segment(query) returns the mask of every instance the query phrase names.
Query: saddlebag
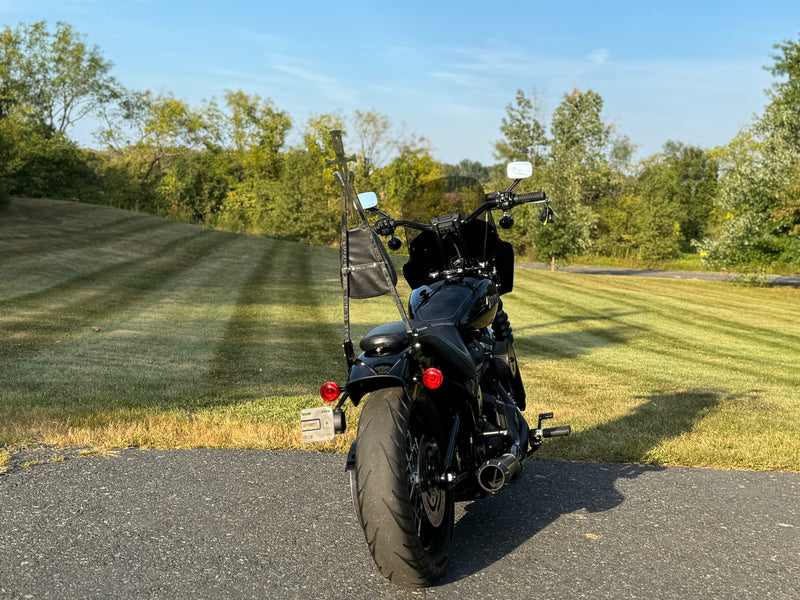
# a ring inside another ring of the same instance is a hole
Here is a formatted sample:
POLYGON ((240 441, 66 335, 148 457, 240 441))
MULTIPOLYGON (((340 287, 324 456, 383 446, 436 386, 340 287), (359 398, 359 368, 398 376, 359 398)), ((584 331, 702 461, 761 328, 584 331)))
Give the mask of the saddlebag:
POLYGON ((397 282, 397 274, 392 262, 385 248, 379 238, 369 227, 362 226, 347 230, 347 265, 345 269, 347 280, 349 298, 362 299, 375 297, 390 293, 397 282))

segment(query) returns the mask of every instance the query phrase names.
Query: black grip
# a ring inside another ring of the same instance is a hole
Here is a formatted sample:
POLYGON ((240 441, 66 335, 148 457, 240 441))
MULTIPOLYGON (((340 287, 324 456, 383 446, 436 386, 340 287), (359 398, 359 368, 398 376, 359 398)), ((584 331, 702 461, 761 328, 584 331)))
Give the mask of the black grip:
POLYGON ((547 199, 546 192, 531 192, 533 193, 517 194, 515 198, 515 204, 521 204, 529 202, 542 201, 547 199))
POLYGON ((567 425, 563 426, 542 429, 542 437, 546 438, 555 437, 566 436, 570 435, 571 431, 571 426, 567 425))

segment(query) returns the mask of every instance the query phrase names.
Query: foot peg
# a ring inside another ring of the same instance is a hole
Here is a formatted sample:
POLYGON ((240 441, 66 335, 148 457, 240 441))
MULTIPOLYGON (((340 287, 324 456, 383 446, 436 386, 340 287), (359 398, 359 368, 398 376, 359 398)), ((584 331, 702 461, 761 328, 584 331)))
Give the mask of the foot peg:
POLYGON ((544 438, 567 436, 571 434, 571 428, 569 425, 547 428, 542 428, 542 422, 553 418, 553 412, 539 414, 537 428, 531 434, 529 438, 531 447, 528 453, 528 457, 541 446, 544 438))
POLYGON ((557 437, 570 435, 571 431, 571 427, 568 425, 562 426, 542 429, 542 437, 545 438, 557 437))
POLYGON ((542 429, 542 422, 545 420, 552 419, 554 416, 552 412, 548 412, 546 413, 540 413, 538 417, 538 422, 537 429, 542 429))

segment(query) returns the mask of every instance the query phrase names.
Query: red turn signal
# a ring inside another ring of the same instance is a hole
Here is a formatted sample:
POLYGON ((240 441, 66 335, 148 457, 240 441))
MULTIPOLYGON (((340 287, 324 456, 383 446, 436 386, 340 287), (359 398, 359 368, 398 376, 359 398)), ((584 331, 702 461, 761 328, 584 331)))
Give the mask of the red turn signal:
POLYGON ((436 389, 440 387, 443 382, 443 375, 441 371, 435 368, 429 368, 424 371, 422 379, 423 383, 427 388, 432 389, 436 389))
POLYGON ((336 400, 340 395, 341 391, 338 385, 334 382, 327 382, 321 386, 320 390, 320 394, 322 398, 325 402, 332 402, 336 400))

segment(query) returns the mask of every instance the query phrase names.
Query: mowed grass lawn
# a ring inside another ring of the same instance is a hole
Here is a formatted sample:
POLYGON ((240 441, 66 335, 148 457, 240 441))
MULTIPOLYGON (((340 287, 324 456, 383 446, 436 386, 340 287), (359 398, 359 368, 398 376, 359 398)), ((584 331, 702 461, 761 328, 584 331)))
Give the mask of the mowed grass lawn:
MULTIPOLYGON (((217 232, 131 212, 71 202, 13 199, 0 214, 0 445, 45 443, 69 446, 183 448, 187 447, 300 448, 299 409, 320 404, 316 391, 324 380, 345 380, 337 251, 257 237, 217 232)), ((528 417, 551 410, 557 415, 552 424, 572 424, 574 435, 547 442, 538 455, 571 460, 622 461, 738 468, 800 470, 800 290, 793 288, 746 288, 724 283, 567 274, 518 269, 515 291, 505 298, 529 395, 528 417)), ((354 338, 382 321, 397 319, 390 298, 353 302, 354 338)), ((354 434, 358 411, 348 411, 349 431, 334 443, 312 449, 345 450, 354 434)))

